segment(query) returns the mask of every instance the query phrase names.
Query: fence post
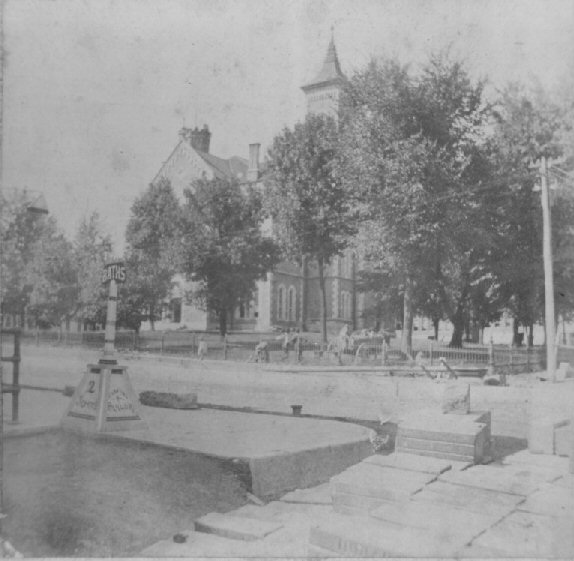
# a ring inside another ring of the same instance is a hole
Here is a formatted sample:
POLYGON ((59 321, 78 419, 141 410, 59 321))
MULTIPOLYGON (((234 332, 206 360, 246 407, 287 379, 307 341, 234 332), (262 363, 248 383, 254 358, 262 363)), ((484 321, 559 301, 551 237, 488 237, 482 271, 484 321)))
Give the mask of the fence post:
MULTIPOLYGON (((21 356, 20 339, 21 331, 17 329, 14 333, 13 371, 13 388, 16 392, 12 394, 12 422, 17 423, 19 416, 19 393, 20 389, 19 384, 19 376, 21 356)), ((0 394, 0 399, 4 399, 1 393, 0 394)))
POLYGON ((488 350, 488 367, 487 374, 490 376, 494 375, 495 371, 494 354, 494 349, 493 340, 491 336, 489 343, 488 350))
POLYGON ((434 340, 430 339, 428 341, 428 351, 430 360, 430 364, 432 367, 433 363, 433 341, 434 340))
POLYGON ((227 360, 227 349, 228 339, 227 334, 225 334, 223 344, 223 356, 224 360, 227 360))
POLYGON ((161 338, 160 349, 160 354, 163 354, 164 352, 164 339, 166 332, 162 332, 161 338))
POLYGON ((297 362, 301 362, 302 356, 301 349, 301 345, 300 336, 297 336, 296 343, 296 352, 297 362))
POLYGON ((387 345, 386 341, 383 340, 382 350, 381 357, 381 362, 382 366, 385 366, 387 362, 387 345))

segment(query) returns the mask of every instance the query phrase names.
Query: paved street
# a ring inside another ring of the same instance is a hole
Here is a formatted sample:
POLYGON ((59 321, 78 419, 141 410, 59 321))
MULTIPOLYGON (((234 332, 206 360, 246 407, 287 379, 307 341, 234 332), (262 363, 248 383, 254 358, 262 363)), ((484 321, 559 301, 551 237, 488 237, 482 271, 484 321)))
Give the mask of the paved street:
MULTIPOLYGON (((318 415, 373 420, 381 418, 395 420, 404 412, 422 408, 438 407, 443 386, 426 378, 392 378, 372 372, 283 372, 271 365, 261 366, 257 364, 163 357, 135 358, 126 355, 119 360, 129 367, 129 375, 136 392, 147 390, 170 392, 197 392, 199 402, 236 408, 247 407, 259 410, 290 413, 292 404, 303 404, 303 413, 318 415)), ((30 385, 63 389, 65 385, 75 385, 80 381, 87 364, 99 360, 99 352, 65 348, 24 346, 21 383, 30 385)), ((471 405, 474 410, 488 409, 492 411, 493 434, 526 439, 529 401, 532 389, 531 384, 517 382, 506 388, 485 386, 476 380, 468 380, 471 385, 471 405)))

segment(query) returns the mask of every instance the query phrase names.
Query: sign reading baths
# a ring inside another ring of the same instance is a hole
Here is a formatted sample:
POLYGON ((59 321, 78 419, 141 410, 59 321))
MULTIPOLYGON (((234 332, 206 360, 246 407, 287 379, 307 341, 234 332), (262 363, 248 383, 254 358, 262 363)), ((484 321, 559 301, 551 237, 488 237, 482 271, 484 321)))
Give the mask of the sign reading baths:
POLYGON ((106 283, 113 280, 119 283, 124 283, 126 280, 126 270, 124 265, 122 262, 118 262, 105 265, 105 266, 102 278, 102 282, 106 283))

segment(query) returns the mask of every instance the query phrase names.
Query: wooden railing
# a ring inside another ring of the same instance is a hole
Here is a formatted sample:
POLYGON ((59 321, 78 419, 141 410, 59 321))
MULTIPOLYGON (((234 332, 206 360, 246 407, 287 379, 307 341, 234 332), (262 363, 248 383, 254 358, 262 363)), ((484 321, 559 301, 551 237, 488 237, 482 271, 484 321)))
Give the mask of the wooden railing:
POLYGON ((19 377, 21 357, 20 346, 20 339, 21 333, 19 329, 2 329, 2 342, 3 344, 5 334, 13 336, 13 354, 10 356, 4 356, 3 351, 1 358, 2 362, 8 362, 12 364, 12 379, 11 383, 6 383, 4 378, 5 374, 4 371, 1 383, 1 394, 8 393, 12 395, 12 422, 18 422, 19 414, 19 393, 21 389, 19 382, 19 377))

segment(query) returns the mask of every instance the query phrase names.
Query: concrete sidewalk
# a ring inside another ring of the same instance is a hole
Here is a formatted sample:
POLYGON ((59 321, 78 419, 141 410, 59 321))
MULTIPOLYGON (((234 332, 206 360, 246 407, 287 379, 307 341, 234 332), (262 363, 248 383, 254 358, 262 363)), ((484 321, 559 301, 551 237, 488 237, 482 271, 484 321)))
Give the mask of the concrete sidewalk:
MULTIPOLYGON (((247 477, 249 490, 256 496, 267 497, 298 488, 311 486, 328 480, 333 475, 360 461, 373 452, 370 438, 374 432, 355 424, 278 415, 271 415, 209 409, 179 410, 140 406, 140 413, 150 429, 105 434, 111 438, 125 438, 198 453, 232 461, 242 465, 247 477)), ((71 399, 53 391, 23 390, 20 397, 20 421, 14 425, 9 421, 11 414, 11 399, 5 399, 4 422, 4 434, 9 437, 57 429, 71 399)))

